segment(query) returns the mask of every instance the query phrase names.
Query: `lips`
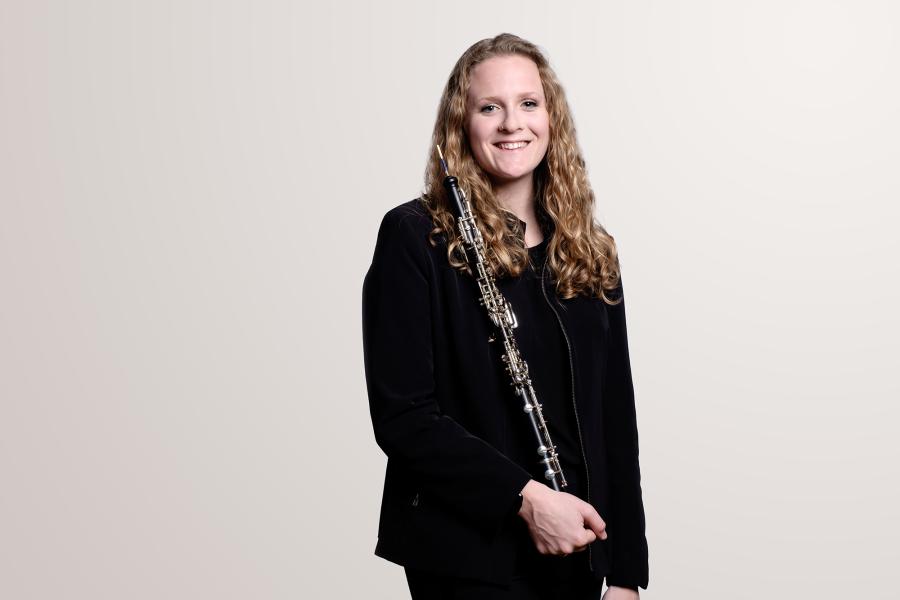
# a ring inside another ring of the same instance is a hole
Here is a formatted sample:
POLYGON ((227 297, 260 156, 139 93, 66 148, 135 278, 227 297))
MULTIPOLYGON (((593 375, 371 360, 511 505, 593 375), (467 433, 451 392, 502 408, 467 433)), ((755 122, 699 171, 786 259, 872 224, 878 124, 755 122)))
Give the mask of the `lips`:
POLYGON ((528 145, 531 141, 521 140, 516 141, 494 143, 493 145, 498 148, 502 150, 509 151, 513 151, 520 150, 528 145))

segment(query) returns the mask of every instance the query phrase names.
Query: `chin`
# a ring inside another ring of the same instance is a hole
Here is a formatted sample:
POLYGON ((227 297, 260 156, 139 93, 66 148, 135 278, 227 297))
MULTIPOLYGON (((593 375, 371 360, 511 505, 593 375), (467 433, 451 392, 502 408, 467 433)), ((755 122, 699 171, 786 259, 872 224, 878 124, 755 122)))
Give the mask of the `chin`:
POLYGON ((533 169, 513 172, 496 172, 491 174, 491 178, 496 182, 501 183, 508 183, 516 181, 526 177, 532 176, 535 170, 533 169))

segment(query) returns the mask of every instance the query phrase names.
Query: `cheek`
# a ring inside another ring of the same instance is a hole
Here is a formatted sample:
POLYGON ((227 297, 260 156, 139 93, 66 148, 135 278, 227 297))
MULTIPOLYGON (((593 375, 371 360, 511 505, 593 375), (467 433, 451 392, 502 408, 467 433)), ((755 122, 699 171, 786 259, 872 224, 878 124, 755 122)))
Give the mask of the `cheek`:
POLYGON ((540 125, 538 136, 542 140, 542 144, 545 152, 549 146, 550 138, 550 126, 549 119, 544 119, 540 125))
POLYGON ((484 127, 477 124, 472 125, 470 124, 468 131, 468 135, 472 146, 479 147, 485 143, 487 132, 484 127))
POLYGON ((483 168, 484 166, 484 159, 485 153, 482 147, 482 139, 477 130, 473 128, 467 128, 466 135, 467 133, 468 147, 476 163, 483 168))
POLYGON ((549 136, 550 125, 549 114, 545 112, 541 116, 541 118, 537 121, 536 126, 541 135, 545 137, 549 136))
POLYGON ((483 163, 484 159, 490 154, 486 147, 489 143, 489 131, 485 131, 484 128, 471 127, 468 134, 470 147, 473 154, 479 161, 479 163, 483 163))

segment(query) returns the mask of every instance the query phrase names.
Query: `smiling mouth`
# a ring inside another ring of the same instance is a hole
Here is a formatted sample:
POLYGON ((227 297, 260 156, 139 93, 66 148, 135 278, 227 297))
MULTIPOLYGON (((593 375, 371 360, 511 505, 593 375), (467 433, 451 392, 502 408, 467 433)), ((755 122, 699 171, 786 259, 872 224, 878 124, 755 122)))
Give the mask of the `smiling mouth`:
POLYGON ((511 151, 519 150, 527 146, 531 141, 517 141, 515 142, 505 142, 492 144, 496 147, 502 150, 511 151))

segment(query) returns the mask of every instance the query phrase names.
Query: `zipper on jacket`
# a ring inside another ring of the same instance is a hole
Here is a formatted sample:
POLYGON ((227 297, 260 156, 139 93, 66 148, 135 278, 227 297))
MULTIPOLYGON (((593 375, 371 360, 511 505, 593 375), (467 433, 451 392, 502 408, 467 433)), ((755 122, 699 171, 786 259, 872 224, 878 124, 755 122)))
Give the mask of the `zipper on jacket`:
MULTIPOLYGON (((550 300, 544 284, 544 279, 547 263, 547 259, 545 258, 542 269, 541 278, 541 288, 545 299, 556 317, 563 335, 567 347, 570 369, 572 401, 575 417, 580 449, 584 463, 585 471, 586 493, 587 502, 590 503, 590 486, 588 465, 583 443, 582 435, 575 394, 574 364, 573 362, 570 342, 566 332, 565 327, 557 311, 550 300)), ((594 572, 592 561, 591 545, 588 545, 588 553, 589 571, 594 572)))

